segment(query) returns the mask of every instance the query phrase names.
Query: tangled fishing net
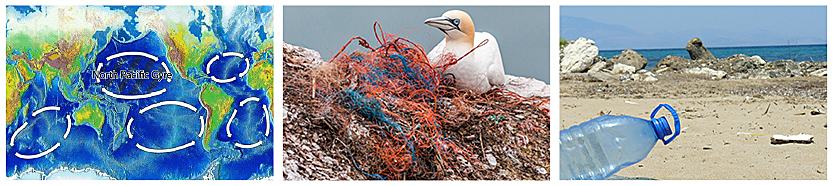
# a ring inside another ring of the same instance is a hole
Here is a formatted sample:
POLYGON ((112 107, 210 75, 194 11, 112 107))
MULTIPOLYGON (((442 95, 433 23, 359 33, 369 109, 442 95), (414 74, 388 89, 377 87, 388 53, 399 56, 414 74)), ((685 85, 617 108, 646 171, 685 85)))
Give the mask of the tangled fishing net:
MULTIPOLYGON (((436 67, 429 63, 422 46, 406 39, 383 31, 377 21, 373 27, 379 47, 373 47, 363 38, 353 36, 329 62, 295 61, 285 47, 284 93, 285 105, 289 105, 289 112, 295 112, 286 122, 284 134, 292 137, 305 134, 309 131, 331 135, 322 142, 331 144, 332 152, 346 159, 353 168, 367 179, 477 179, 490 177, 478 171, 488 171, 503 166, 503 170, 530 169, 522 172, 540 173, 549 171, 549 121, 548 98, 526 98, 498 88, 485 93, 477 93, 454 89, 454 74, 442 74, 447 65, 436 67), (367 51, 356 51, 348 54, 343 51, 355 41, 367 51), (498 160, 508 159, 504 166, 495 165, 498 160), (307 129, 296 126, 308 123, 307 129), (513 157, 505 158, 503 153, 513 157)), ((459 57, 448 54, 442 57, 443 64, 454 64, 459 57)), ((548 179, 548 175, 533 175, 505 178, 520 179, 548 179)))

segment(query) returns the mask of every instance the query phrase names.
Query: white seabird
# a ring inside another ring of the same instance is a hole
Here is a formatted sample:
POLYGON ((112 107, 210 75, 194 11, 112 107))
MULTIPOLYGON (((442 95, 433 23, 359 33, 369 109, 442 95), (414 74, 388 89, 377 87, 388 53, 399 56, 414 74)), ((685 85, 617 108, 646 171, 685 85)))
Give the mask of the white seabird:
POLYGON ((497 41, 492 35, 486 32, 475 32, 474 23, 468 14, 460 10, 451 10, 446 12, 440 17, 427 19, 424 23, 430 26, 438 28, 445 34, 445 38, 430 51, 427 56, 431 64, 436 67, 442 66, 440 59, 443 53, 451 52, 457 59, 464 55, 476 46, 486 39, 490 40, 483 46, 476 49, 465 57, 459 60, 456 64, 449 67, 444 73, 451 73, 456 77, 457 86, 465 89, 469 89, 478 92, 482 92, 490 90, 492 86, 498 86, 503 85, 506 81, 502 60, 497 41))

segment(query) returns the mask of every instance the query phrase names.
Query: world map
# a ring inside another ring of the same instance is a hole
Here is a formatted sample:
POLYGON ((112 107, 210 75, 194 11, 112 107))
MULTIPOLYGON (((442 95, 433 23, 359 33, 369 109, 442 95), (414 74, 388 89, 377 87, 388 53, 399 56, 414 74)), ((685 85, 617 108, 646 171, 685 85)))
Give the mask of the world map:
POLYGON ((272 6, 6 6, 6 176, 15 179, 271 179, 273 175, 273 48, 274 38, 272 6))

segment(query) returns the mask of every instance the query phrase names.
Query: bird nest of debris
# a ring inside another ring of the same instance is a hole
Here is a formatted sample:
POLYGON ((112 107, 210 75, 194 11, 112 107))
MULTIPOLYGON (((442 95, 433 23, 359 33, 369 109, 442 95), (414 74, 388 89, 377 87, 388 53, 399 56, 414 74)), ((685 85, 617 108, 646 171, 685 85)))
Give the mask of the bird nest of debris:
MULTIPOLYGON (((430 66, 422 46, 406 39, 383 31, 377 22, 374 26, 379 47, 373 47, 362 37, 354 37, 328 62, 320 60, 317 52, 284 43, 284 88, 284 176, 286 180, 377 179, 383 180, 428 179, 479 180, 510 179, 548 180, 550 168, 550 141, 549 98, 529 98, 498 88, 482 93, 455 89, 453 75, 443 74, 440 67, 430 66), (367 50, 343 54, 345 47, 355 41, 367 50)), ((454 55, 442 58, 451 64, 455 61, 454 55)))

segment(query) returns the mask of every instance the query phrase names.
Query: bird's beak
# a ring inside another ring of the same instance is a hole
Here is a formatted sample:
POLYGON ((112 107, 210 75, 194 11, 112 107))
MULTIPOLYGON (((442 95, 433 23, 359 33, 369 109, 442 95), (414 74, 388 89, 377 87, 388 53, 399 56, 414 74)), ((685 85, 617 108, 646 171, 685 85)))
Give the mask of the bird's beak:
POLYGON ((443 31, 443 32, 456 29, 460 29, 457 26, 453 25, 450 18, 446 17, 438 17, 434 18, 430 18, 425 20, 424 23, 430 26, 435 27, 443 31))

